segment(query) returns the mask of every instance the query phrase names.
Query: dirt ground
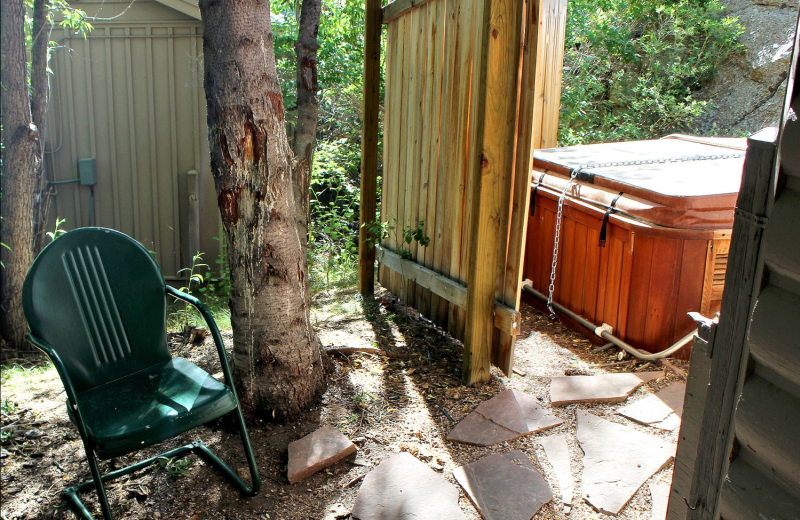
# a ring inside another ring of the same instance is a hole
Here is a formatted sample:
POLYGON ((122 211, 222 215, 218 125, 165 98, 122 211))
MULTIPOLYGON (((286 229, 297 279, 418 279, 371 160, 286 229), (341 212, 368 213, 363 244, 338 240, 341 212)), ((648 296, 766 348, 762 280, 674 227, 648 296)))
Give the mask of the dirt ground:
MULTIPOLYGON (((164 469, 157 467, 139 471, 106 486, 116 519, 247 519, 330 520, 348 518, 363 476, 392 454, 405 450, 436 469, 454 486, 453 469, 491 453, 520 448, 545 475, 557 498, 538 512, 534 519, 607 519, 579 499, 582 453, 575 437, 575 408, 584 408, 609 420, 677 442, 677 433, 641 426, 613 413, 621 405, 571 405, 551 410, 567 422, 544 433, 485 448, 448 442, 444 439, 452 427, 480 403, 508 387, 526 391, 547 407, 550 376, 661 370, 653 364, 618 363, 616 350, 591 355, 590 341, 523 303, 523 329, 517 343, 515 368, 527 375, 507 378, 494 368, 491 382, 468 388, 459 385, 462 344, 418 317, 382 289, 373 301, 365 301, 353 291, 326 291, 315 296, 314 321, 323 346, 377 347, 389 355, 360 354, 332 355, 335 369, 321 402, 293 423, 277 424, 256 417, 249 426, 263 481, 262 491, 255 498, 243 498, 213 469, 192 454, 164 469), (360 446, 356 455, 294 485, 287 483, 287 445, 324 424, 332 424, 360 446), (558 432, 568 433, 575 481, 573 510, 564 515, 557 481, 536 439, 558 432)), ((81 440, 66 416, 64 390, 54 370, 41 366, 6 372, 2 384, 2 466, 0 490, 2 520, 45 518, 77 518, 59 494, 63 488, 90 479, 81 440)), ((125 458, 101 463, 102 471, 118 468, 200 438, 236 470, 247 473, 237 430, 222 421, 125 458)), ((211 339, 200 345, 184 345, 177 339, 170 345, 174 355, 185 357, 217 377, 222 377, 211 339)), ((643 485, 617 519, 650 519, 651 502, 648 485, 643 485)), ((680 378, 668 370, 664 376, 641 387, 627 401, 634 401, 680 378)), ((481 518, 460 487, 460 506, 470 520, 481 518)), ((100 519, 93 490, 81 496, 100 519)), ((672 464, 650 480, 670 481, 672 464)), ((229 332, 222 332, 227 343, 232 338, 229 332)))

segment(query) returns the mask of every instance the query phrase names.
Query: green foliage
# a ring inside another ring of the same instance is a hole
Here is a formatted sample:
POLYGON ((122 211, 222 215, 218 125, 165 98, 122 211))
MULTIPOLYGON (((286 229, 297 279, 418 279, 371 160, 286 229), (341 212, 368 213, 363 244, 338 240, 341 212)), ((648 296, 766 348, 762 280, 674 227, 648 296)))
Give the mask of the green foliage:
POLYGON ((159 457, 157 460, 158 465, 169 473, 173 477, 185 476, 190 474, 189 468, 194 464, 194 460, 192 458, 178 459, 163 457, 159 457))
MULTIPOLYGON (((50 0, 48 4, 48 12, 47 16, 50 24, 61 26, 62 28, 69 29, 86 37, 93 28, 90 22, 91 18, 82 10, 71 7, 67 1, 63 0, 50 0)), ((33 42, 39 38, 49 38, 51 34, 33 34, 33 15, 34 0, 25 0, 26 11, 25 20, 26 47, 29 51, 33 42)), ((52 52, 57 48, 57 42, 48 41, 48 64, 52 52)), ((47 70, 48 74, 53 74, 48 65, 47 70)), ((29 78, 31 64, 29 61, 29 78)))
MULTIPOLYGON (((204 277, 197 270, 202 267, 208 268, 208 264, 202 263, 201 264, 203 253, 197 252, 192 258, 192 263, 190 267, 178 270, 178 274, 183 272, 187 272, 186 286, 179 288, 180 291, 190 295, 192 294, 192 284, 202 285, 204 282, 204 277)), ((183 306, 182 317, 180 322, 184 330, 188 323, 189 305, 188 303, 184 301, 183 306)), ((206 289, 201 287, 200 289, 204 290, 206 289)))
POLYGON ((394 234, 394 241, 398 246, 396 253, 402 258, 409 260, 413 258, 408 246, 416 240, 421 247, 427 247, 430 243, 430 238, 424 232, 424 220, 419 220, 415 227, 409 226, 404 226, 401 231, 401 238, 397 236, 398 221, 395 217, 390 215, 386 222, 382 223, 375 221, 368 225, 372 237, 370 242, 379 243, 394 234))
POLYGON ((61 229, 61 225, 65 223, 67 219, 62 219, 56 216, 56 220, 53 232, 46 232, 46 236, 48 236, 51 240, 51 242, 58 238, 60 236, 66 233, 66 230, 61 229))
POLYGON ((707 108, 706 102, 696 100, 692 96, 711 80, 721 63, 742 48, 736 39, 743 31, 736 18, 723 15, 723 7, 718 0, 570 0, 568 9, 559 139, 561 145, 656 138, 674 132, 687 130, 707 108))
MULTIPOLYGON (((318 80, 319 120, 317 130, 317 144, 312 165, 311 178, 309 237, 309 271, 312 293, 327 287, 346 287, 356 284, 358 221, 360 190, 360 144, 363 73, 363 43, 364 9, 362 0, 322 0, 322 10, 319 29, 318 80)), ((296 57, 294 46, 297 37, 300 2, 272 3, 272 19, 276 57, 288 122, 294 122, 296 99, 296 57)))
MULTIPOLYGON (((230 267, 228 263, 227 255, 228 247, 227 243, 222 234, 212 238, 220 243, 219 254, 215 261, 218 271, 218 277, 212 278, 206 289, 211 293, 218 293, 219 296, 227 298, 230 294, 230 267)), ((205 292, 206 288, 202 287, 199 292, 205 292)))

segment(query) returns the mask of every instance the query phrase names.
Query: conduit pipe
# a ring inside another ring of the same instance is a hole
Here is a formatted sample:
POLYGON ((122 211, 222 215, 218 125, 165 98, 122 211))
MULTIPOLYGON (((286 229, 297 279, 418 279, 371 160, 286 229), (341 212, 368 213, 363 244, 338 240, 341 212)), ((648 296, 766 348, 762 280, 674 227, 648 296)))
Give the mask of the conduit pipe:
MULTIPOLYGON (((556 302, 552 302, 552 307, 565 315, 585 328, 593 331, 599 337, 615 345, 636 358, 643 361, 654 361, 668 357, 682 348, 691 341, 697 331, 691 332, 670 347, 663 351, 654 354, 643 351, 632 346, 611 334, 611 327, 606 324, 598 326, 578 315, 556 302)), ((546 303, 548 299, 545 295, 533 289, 531 280, 524 280, 522 290, 527 293, 532 295, 546 303)))

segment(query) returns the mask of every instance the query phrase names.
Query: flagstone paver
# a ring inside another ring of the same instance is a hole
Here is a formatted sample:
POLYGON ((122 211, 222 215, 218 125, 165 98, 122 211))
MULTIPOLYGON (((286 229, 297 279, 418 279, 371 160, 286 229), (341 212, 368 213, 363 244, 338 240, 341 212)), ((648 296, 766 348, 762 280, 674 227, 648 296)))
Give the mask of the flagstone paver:
POLYGON ((618 410, 617 413, 640 423, 662 429, 671 431, 680 426, 683 403, 686 387, 684 383, 676 383, 666 387, 660 391, 628 405, 618 410))
POLYGON ((667 512, 671 482, 659 482, 650 483, 650 490, 652 502, 651 520, 666 520, 667 512))
POLYGON ((674 413, 680 417, 682 414, 683 406, 686 390, 686 384, 682 382, 677 382, 666 387, 659 391, 655 395, 671 408, 674 413))
POLYGON ((566 434, 557 434, 539 439, 548 461, 553 468, 561 491, 565 512, 569 512, 572 506, 574 482, 571 470, 569 449, 566 434))
POLYGON ((563 420, 549 414, 545 408, 540 405, 536 398, 520 391, 509 389, 482 403, 453 429, 447 436, 447 440, 486 446, 510 440, 522 436, 545 430, 563 424, 563 420))
POLYGON ((673 431, 681 426, 681 418, 673 413, 672 413, 663 421, 651 424, 650 426, 660 429, 669 431, 673 431))
POLYGON ((647 425, 664 421, 669 415, 673 414, 673 410, 658 397, 654 394, 651 394, 646 397, 619 409, 617 413, 640 423, 647 425))
POLYGON ((553 495, 546 481, 520 449, 507 452, 489 455, 469 464, 455 469, 453 475, 466 492, 473 504, 485 520, 529 520, 545 504, 552 500, 553 495))
POLYGON ((577 434, 581 447, 585 454, 583 461, 582 491, 584 500, 601 512, 612 515, 617 515, 635 493, 649 477, 665 467, 674 458, 676 445, 661 438, 638 432, 631 428, 604 420, 583 410, 577 410, 577 434))
POLYGON ((325 425, 314 432, 290 444, 288 450, 289 455, 288 470, 288 481, 293 484, 300 481, 356 452, 356 446, 337 429, 329 425, 325 425))
POLYGON ((404 452, 392 456, 380 464, 365 477, 358 493, 351 517, 357 520, 388 520, 403 519, 426 520, 467 520, 458 505, 459 492, 455 487, 409 453, 404 452))
POLYGON ((641 385, 663 375, 663 371, 657 372, 623 373, 598 375, 594 376, 575 376, 555 377, 551 379, 550 388, 551 406, 559 406, 580 402, 597 403, 621 402, 626 400, 628 396, 641 385))

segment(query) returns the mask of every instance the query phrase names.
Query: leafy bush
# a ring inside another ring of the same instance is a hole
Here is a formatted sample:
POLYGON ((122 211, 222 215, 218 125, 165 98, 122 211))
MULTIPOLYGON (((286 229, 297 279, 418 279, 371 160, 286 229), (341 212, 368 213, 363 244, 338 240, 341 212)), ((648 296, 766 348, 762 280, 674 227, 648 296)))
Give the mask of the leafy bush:
POLYGON ((721 63, 743 48, 736 40, 743 31, 736 18, 723 15, 723 6, 716 0, 569 0, 559 137, 560 145, 657 138, 677 131, 686 131, 707 108, 706 102, 694 99, 693 95, 711 80, 721 63))
MULTIPOLYGON (((361 107, 363 78, 363 38, 364 16, 363 2, 359 0, 322 0, 322 11, 319 30, 318 69, 319 121, 317 131, 317 144, 312 165, 311 177, 309 237, 309 269, 312 292, 317 292, 327 287, 341 287, 356 284, 360 182, 361 107)), ((296 98, 296 56, 294 51, 300 2, 273 3, 273 28, 278 69, 281 78, 287 121, 294 122, 296 98)))

